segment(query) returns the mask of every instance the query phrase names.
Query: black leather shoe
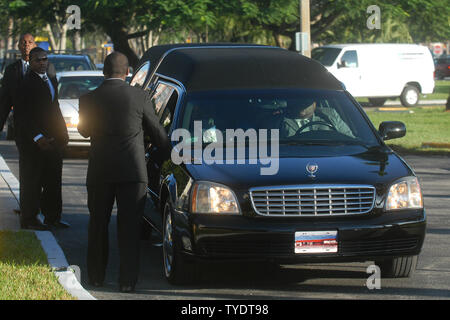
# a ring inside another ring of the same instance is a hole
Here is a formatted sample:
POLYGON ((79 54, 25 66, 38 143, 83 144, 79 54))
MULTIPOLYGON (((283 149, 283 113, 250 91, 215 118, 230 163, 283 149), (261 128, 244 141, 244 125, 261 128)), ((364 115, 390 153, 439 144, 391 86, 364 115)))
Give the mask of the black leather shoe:
POLYGON ((43 231, 47 231, 49 230, 49 226, 40 222, 41 221, 37 220, 36 221, 29 223, 25 223, 21 224, 21 228, 23 229, 36 230, 43 231))
POLYGON ((70 224, 66 222, 62 221, 60 221, 58 222, 48 223, 48 227, 49 226, 53 228, 60 229, 66 229, 70 227, 70 224))
POLYGON ((130 293, 135 291, 135 287, 132 285, 120 285, 120 289, 119 287, 120 292, 125 293, 130 293))
POLYGON ((103 282, 97 281, 89 281, 89 285, 96 287, 101 287, 103 286, 103 282))

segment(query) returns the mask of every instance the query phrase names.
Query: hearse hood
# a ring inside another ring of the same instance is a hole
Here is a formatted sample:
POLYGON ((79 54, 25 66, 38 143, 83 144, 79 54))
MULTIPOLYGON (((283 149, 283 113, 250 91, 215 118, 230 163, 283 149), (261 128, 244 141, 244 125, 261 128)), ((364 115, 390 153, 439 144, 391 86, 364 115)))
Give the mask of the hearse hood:
POLYGON ((402 177, 414 174, 411 168, 393 152, 386 148, 379 148, 369 151, 363 147, 353 146, 345 148, 331 147, 310 147, 297 150, 290 149, 288 154, 280 149, 280 156, 263 165, 259 160, 257 164, 250 164, 248 158, 245 164, 224 164, 190 164, 185 167, 195 181, 210 181, 225 185, 237 190, 247 190, 252 187, 309 184, 364 184, 373 185, 388 184, 402 177), (267 168, 271 166, 271 171, 276 174, 263 174, 262 168, 267 168), (308 164, 313 167, 317 166, 316 172, 310 173, 307 169, 308 164))

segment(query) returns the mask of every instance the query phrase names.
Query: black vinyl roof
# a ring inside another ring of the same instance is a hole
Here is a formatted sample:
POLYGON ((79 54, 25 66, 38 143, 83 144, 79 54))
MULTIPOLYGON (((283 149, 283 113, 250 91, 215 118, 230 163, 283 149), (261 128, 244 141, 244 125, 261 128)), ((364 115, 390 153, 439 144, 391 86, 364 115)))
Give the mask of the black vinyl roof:
POLYGON ((183 46, 175 45, 159 46, 149 49, 141 61, 151 60, 151 72, 157 67, 156 73, 172 78, 182 83, 188 92, 193 91, 232 89, 296 88, 303 88, 337 90, 343 90, 342 84, 319 63, 294 52, 275 47, 261 46, 237 45, 227 46, 223 44, 218 46, 210 45, 193 46, 188 44, 183 46))
POLYGON ((161 58, 163 58, 165 54, 172 50, 179 49, 191 48, 204 47, 236 47, 247 46, 268 47, 263 45, 254 45, 234 43, 181 43, 176 44, 166 44, 162 45, 154 46, 147 50, 141 58, 138 64, 140 67, 145 61, 150 61, 150 66, 149 73, 153 72, 161 58))

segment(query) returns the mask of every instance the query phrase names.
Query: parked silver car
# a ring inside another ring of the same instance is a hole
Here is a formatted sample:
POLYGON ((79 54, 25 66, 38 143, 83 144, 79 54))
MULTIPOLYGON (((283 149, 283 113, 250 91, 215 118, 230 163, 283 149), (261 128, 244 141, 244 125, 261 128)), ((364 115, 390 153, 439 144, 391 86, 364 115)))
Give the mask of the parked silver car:
POLYGON ((104 80, 104 76, 102 71, 69 71, 57 73, 59 97, 59 102, 62 114, 66 123, 69 137, 69 147, 83 147, 90 146, 90 139, 82 137, 78 132, 77 127, 78 123, 79 97, 84 94, 97 88, 104 80))

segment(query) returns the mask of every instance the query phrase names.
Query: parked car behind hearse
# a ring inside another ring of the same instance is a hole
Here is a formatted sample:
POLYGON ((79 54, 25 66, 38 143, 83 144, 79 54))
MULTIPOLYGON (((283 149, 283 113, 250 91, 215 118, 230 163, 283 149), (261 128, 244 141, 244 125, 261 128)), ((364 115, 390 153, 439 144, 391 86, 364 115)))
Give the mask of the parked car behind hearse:
POLYGON ((90 147, 90 138, 85 138, 78 132, 77 127, 79 119, 78 110, 79 112, 79 100, 80 96, 90 91, 94 90, 102 84, 104 80, 104 76, 102 71, 96 70, 95 71, 90 70, 86 71, 65 71, 57 73, 59 100, 60 109, 66 124, 69 137, 68 146, 71 147, 90 147))
POLYGON ((384 277, 409 277, 415 269, 425 236, 426 217, 419 183, 413 170, 383 142, 406 134, 405 126, 399 121, 383 122, 377 131, 358 103, 322 65, 308 58, 280 48, 245 45, 174 45, 151 48, 144 56, 130 83, 149 91, 155 106, 155 111, 170 136, 176 129, 183 129, 192 136, 188 141, 173 141, 175 155, 180 146, 190 145, 193 149, 191 160, 226 134, 226 129, 256 130, 261 133, 280 128, 278 140, 275 134, 267 137, 268 144, 279 143, 278 170, 275 174, 261 175, 261 169, 266 166, 261 162, 250 163, 249 143, 234 147, 230 154, 236 154, 239 147, 246 149, 244 164, 211 163, 189 161, 179 164, 173 159, 159 159, 157 150, 150 146, 146 155, 149 179, 148 192, 150 196, 143 220, 162 234, 163 244, 164 275, 171 284, 193 281, 199 271, 198 264, 205 260, 270 260, 276 263, 374 261, 381 269, 384 277), (314 112, 313 120, 301 123, 294 115, 306 106, 314 112), (297 128, 283 134, 286 122, 297 128), (194 130, 201 123, 202 131, 194 130))

